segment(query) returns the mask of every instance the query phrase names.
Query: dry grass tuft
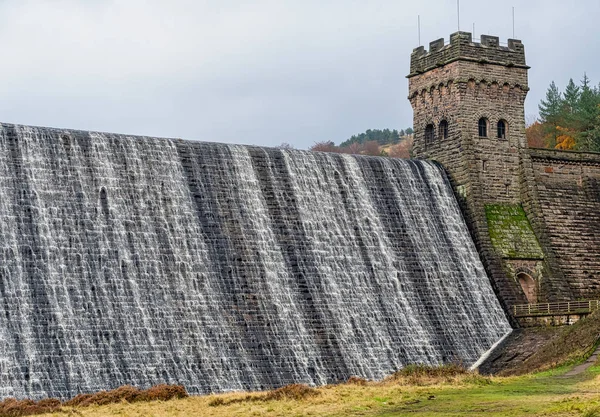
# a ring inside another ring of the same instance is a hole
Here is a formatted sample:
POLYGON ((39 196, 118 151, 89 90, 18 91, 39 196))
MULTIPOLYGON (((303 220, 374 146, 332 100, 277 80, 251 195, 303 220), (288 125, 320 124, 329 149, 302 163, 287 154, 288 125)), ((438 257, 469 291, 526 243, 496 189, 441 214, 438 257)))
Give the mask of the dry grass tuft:
POLYGON ((274 401, 291 400, 296 401, 308 399, 316 396, 320 394, 318 390, 303 384, 290 384, 274 390, 269 391, 263 394, 247 395, 243 397, 233 398, 226 400, 221 397, 217 397, 209 401, 208 405, 212 407, 225 406, 237 403, 265 401, 274 401))
POLYGON ((189 397, 184 387, 179 385, 168 385, 164 384, 152 387, 146 390, 141 390, 131 386, 123 386, 111 391, 103 391, 92 394, 80 394, 70 400, 63 402, 57 399, 51 398, 38 401, 28 400, 18 400, 13 398, 9 398, 0 402, 0 417, 16 417, 64 411, 62 407, 85 407, 93 405, 104 405, 126 401, 130 403, 144 401, 166 401, 172 399, 189 397))
POLYGON ((31 415, 42 414, 52 412, 59 411, 61 407, 61 402, 57 399, 44 399, 39 401, 27 400, 19 400, 12 398, 8 398, 0 402, 0 417, 17 417, 31 415))
POLYGON ((418 364, 411 364, 396 372, 382 382, 382 384, 392 384, 422 386, 427 385, 434 385, 442 383, 483 385, 487 385, 492 383, 492 379, 488 377, 482 376, 477 372, 468 370, 464 366, 456 364, 452 364, 437 366, 430 366, 418 364))
POLYGON ((347 381, 346 383, 350 385, 366 386, 368 382, 366 379, 359 377, 355 376, 351 376, 347 381))
POLYGON ((450 364, 438 366, 430 366, 419 364, 409 364, 392 375, 391 377, 397 379, 400 377, 427 377, 431 378, 450 377, 454 377, 458 375, 463 375, 468 374, 471 372, 461 365, 455 364, 450 364))
POLYGON ((303 384, 291 384, 268 392, 261 396, 261 401, 270 401, 274 400, 278 401, 283 400, 304 400, 319 395, 319 391, 316 389, 303 384))
POLYGON ((70 400, 63 403, 64 406, 72 406, 83 407, 93 405, 105 405, 125 401, 130 403, 142 401, 156 401, 158 400, 165 401, 176 398, 182 398, 189 397, 184 387, 180 385, 172 385, 160 384, 145 390, 141 390, 132 386, 126 385, 110 391, 102 391, 92 394, 80 394, 70 400))

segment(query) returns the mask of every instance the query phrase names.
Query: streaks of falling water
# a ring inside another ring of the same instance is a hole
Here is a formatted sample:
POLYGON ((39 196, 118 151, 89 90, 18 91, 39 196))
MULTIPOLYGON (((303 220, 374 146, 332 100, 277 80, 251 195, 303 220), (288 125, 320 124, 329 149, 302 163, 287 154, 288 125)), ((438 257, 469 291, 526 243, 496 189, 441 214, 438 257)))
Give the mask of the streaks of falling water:
POLYGON ((343 380, 353 375, 377 379, 413 362, 436 364, 456 360, 471 364, 510 329, 483 269, 451 191, 441 170, 429 162, 360 157, 5 125, 0 132, 0 397, 62 397, 129 384, 144 387, 159 383, 183 383, 191 393, 268 388, 294 382, 318 384, 343 380))

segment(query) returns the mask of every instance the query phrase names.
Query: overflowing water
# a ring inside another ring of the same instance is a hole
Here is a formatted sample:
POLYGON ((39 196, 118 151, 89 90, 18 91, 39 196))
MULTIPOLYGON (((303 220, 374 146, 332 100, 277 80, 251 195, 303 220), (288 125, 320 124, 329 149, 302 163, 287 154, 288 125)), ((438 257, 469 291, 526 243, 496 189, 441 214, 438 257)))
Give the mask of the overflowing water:
POLYGON ((439 364, 457 360, 469 366, 510 329, 484 271, 451 190, 439 166, 428 162, 354 156, 4 125, 0 129, 0 397, 70 397, 78 393, 109 389, 125 384, 146 387, 159 383, 181 383, 192 393, 271 388, 294 382, 317 384, 340 381, 354 375, 377 380, 409 363, 439 364))

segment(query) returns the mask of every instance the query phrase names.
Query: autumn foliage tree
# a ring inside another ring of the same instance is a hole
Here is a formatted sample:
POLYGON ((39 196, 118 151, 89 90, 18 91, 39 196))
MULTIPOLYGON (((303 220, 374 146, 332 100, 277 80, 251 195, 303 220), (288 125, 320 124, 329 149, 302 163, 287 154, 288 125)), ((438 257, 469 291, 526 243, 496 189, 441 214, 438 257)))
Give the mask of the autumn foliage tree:
POLYGON ((411 135, 404 140, 397 144, 390 147, 388 152, 388 156, 395 158, 402 158, 407 159, 411 158, 412 147, 414 142, 414 136, 411 135))
POLYGON ((550 86, 545 97, 539 104, 540 120, 526 129, 528 143, 533 147, 545 146, 565 150, 600 151, 600 86, 591 86, 589 79, 586 74, 578 87, 571 78, 562 94, 553 81, 550 86))
POLYGON ((532 148, 544 148, 549 147, 549 139, 547 138, 545 126, 539 121, 536 121, 530 125, 526 129, 526 135, 528 146, 532 148))

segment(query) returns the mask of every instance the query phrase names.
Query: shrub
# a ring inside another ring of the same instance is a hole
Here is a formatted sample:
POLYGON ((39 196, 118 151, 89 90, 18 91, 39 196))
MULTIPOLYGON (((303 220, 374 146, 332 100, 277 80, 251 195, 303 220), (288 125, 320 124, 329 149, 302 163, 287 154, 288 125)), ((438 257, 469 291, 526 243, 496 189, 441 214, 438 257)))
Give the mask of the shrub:
POLYGON ((52 398, 44 399, 37 401, 27 399, 19 400, 12 398, 8 398, 0 402, 0 417, 17 417, 55 412, 61 411, 62 406, 77 407, 84 407, 92 405, 103 405, 125 401, 129 402, 146 401, 154 401, 159 400, 164 401, 176 398, 186 398, 188 395, 184 387, 180 385, 170 385, 162 384, 143 390, 130 386, 123 386, 111 391, 102 391, 92 394, 80 394, 70 400, 63 402, 57 399, 52 398))
POLYGON ((189 396, 185 388, 181 385, 174 385, 160 384, 143 391, 143 401, 166 401, 172 399, 180 399, 185 398, 189 396))
POLYGON ((70 400, 62 404, 66 406, 74 406, 83 407, 91 405, 104 405, 114 403, 118 403, 122 401, 132 402, 145 401, 154 401, 159 400, 164 401, 176 398, 186 398, 188 395, 184 387, 180 385, 172 385, 160 384, 145 390, 141 390, 132 386, 126 385, 110 391, 102 391, 92 394, 80 394, 70 400))
POLYGON ((8 398, 0 402, 0 417, 17 417, 31 415, 41 414, 58 411, 60 410, 61 404, 60 400, 51 398, 38 401, 28 400, 19 400, 12 398, 8 398))

